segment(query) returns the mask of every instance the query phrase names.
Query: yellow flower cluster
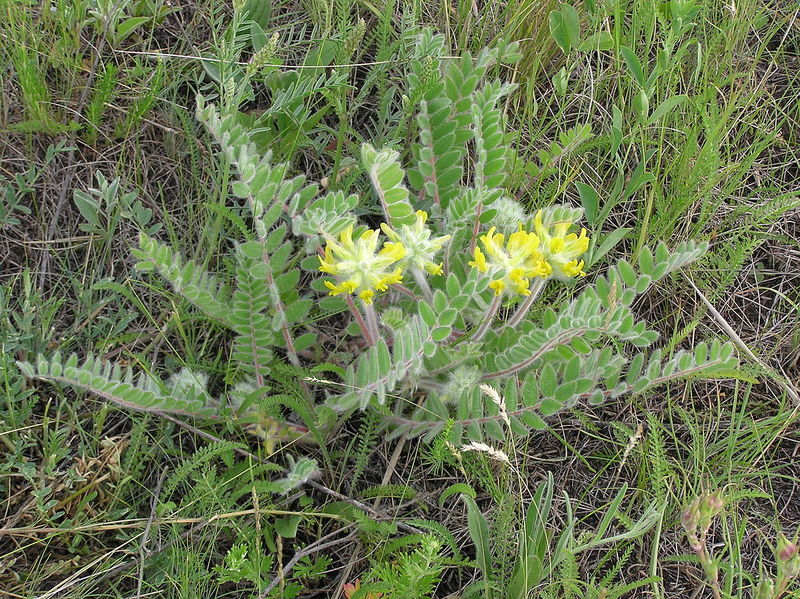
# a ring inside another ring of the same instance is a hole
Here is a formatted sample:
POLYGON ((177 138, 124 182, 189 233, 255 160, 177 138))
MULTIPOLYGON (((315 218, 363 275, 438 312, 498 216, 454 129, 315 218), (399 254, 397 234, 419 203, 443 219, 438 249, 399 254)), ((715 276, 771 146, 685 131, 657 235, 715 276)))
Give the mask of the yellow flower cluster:
MULTIPOLYGON (((423 271, 437 275, 442 274, 442 264, 433 260, 451 235, 433 237, 426 223, 428 216, 424 211, 416 211, 416 221, 411 225, 402 225, 396 231, 383 222, 381 228, 389 239, 378 249, 380 230, 364 230, 357 239, 353 239, 353 226, 346 228, 340 235, 338 241, 328 236, 324 257, 320 256, 320 271, 337 277, 337 282, 323 281, 331 295, 354 294, 368 304, 372 303, 377 292, 386 291, 390 285, 403 282, 403 273, 407 268, 419 278, 423 271)), ((508 292, 526 296, 531 294, 531 279, 551 277, 565 279, 583 275, 584 261, 578 259, 588 249, 589 241, 585 229, 581 229, 580 234, 569 233, 572 222, 545 223, 541 210, 534 217, 534 230, 528 233, 520 223, 519 230, 509 235, 507 239, 493 227, 479 239, 484 249, 476 246, 468 265, 492 276, 489 286, 498 295, 508 292)))
POLYGON ((395 264, 404 258, 406 251, 402 243, 396 242, 384 242, 383 246, 378 252, 379 230, 365 230, 357 240, 353 240, 353 227, 349 226, 341 233, 338 241, 328 237, 324 258, 320 256, 320 271, 339 277, 340 283, 324 281, 325 286, 330 290, 330 295, 347 294, 355 294, 367 304, 371 304, 376 291, 386 291, 391 284, 402 282, 402 270, 395 264))
POLYGON ((509 235, 507 243, 504 235, 496 232, 496 227, 491 227, 487 234, 479 237, 484 250, 476 246, 473 255, 473 259, 468 265, 493 276, 489 286, 499 296, 506 290, 525 296, 530 295, 530 280, 538 277, 545 278, 552 276, 561 279, 585 275, 583 271, 584 261, 577 259, 588 249, 589 239, 584 228, 579 235, 568 232, 572 222, 558 223, 548 227, 544 225, 542 211, 539 211, 534 220, 534 232, 526 232, 520 223, 519 230, 509 235))
POLYGON ((410 267, 436 275, 442 275, 442 263, 434 261, 434 257, 452 236, 448 235, 431 239, 431 230, 425 225, 429 214, 419 209, 416 213, 416 222, 412 225, 401 225, 397 232, 384 223, 381 224, 381 228, 392 241, 402 243, 406 250, 406 254, 400 264, 401 268, 410 267))
POLYGON ((582 228, 579 235, 568 232, 572 222, 561 222, 555 223, 548 227, 543 224, 542 210, 539 210, 534 219, 534 226, 536 233, 541 238, 541 250, 547 261, 552 267, 554 276, 561 279, 566 279, 577 276, 586 276, 583 271, 584 261, 577 259, 588 250, 590 240, 587 235, 586 229, 582 228))
POLYGON ((485 249, 485 253, 476 245, 473 255, 474 259, 467 264, 485 273, 492 271, 493 280, 488 284, 498 296, 508 289, 523 296, 531 293, 529 287, 531 278, 547 276, 551 271, 550 265, 546 262, 539 248, 539 238, 533 233, 525 232, 520 224, 519 230, 509 236, 507 243, 504 248, 505 235, 495 232, 496 226, 479 238, 485 249))
POLYGON ((377 292, 387 291, 389 285, 402 282, 404 271, 409 268, 418 280, 424 275, 422 271, 437 275, 442 274, 442 264, 434 261, 435 256, 442 248, 450 235, 432 238, 431 230, 426 226, 428 214, 421 210, 416 212, 416 221, 411 225, 401 225, 396 231, 383 222, 380 226, 390 240, 384 242, 382 248, 378 250, 380 230, 365 230, 357 240, 353 240, 353 227, 349 227, 341 233, 338 241, 328 237, 324 257, 320 257, 320 271, 336 276, 339 282, 324 281, 330 295, 355 294, 367 304, 371 304, 377 292))

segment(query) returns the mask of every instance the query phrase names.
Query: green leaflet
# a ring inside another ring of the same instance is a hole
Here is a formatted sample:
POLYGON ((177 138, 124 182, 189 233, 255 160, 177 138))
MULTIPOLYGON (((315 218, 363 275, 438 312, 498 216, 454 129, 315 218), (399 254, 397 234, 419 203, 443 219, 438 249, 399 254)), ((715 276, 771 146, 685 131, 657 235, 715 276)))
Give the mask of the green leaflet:
POLYGON ((16 363, 26 376, 53 383, 69 384, 126 408, 142 411, 174 413, 202 417, 208 417, 216 414, 216 410, 206 390, 203 377, 185 370, 173 380, 163 381, 143 372, 137 373, 131 368, 109 361, 105 362, 90 354, 80 365, 76 354, 72 354, 63 361, 60 352, 55 352, 49 359, 39 355, 35 364, 24 362, 16 363), (197 382, 191 385, 186 379, 193 379, 197 382))
POLYGON ((369 144, 363 144, 361 150, 362 163, 367 172, 380 201, 386 220, 391 226, 412 225, 416 218, 412 207, 408 200, 409 193, 403 181, 405 173, 400 166, 398 152, 388 148, 378 151, 369 144))

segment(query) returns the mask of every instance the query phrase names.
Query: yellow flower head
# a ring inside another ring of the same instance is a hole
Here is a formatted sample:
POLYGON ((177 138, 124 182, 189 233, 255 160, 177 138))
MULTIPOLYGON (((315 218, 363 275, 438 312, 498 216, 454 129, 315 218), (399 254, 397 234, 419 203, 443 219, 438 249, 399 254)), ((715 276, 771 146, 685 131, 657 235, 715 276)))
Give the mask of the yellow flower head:
POLYGON ((419 209, 416 213, 417 219, 413 225, 401 225, 397 231, 393 230, 388 224, 382 223, 381 228, 392 241, 403 244, 407 252, 399 265, 401 269, 409 267, 427 271, 431 274, 438 275, 442 274, 442 263, 434 261, 435 256, 449 239, 450 235, 431 238, 432 231, 425 225, 429 214, 419 209))
POLYGON ((541 241, 541 250, 547 261, 552 267, 554 277, 561 279, 567 279, 577 276, 586 276, 583 271, 584 261, 577 259, 588 250, 589 240, 586 229, 582 228, 579 235, 574 233, 568 233, 569 229, 573 223, 569 221, 552 223, 545 226, 543 222, 543 213, 540 209, 536 215, 534 221, 535 230, 541 241))
POLYGON ((402 242, 385 242, 381 249, 377 251, 380 232, 376 230, 365 230, 357 240, 353 241, 353 226, 348 226, 340 235, 338 242, 332 238, 328 238, 324 258, 320 256, 320 271, 336 276, 340 282, 324 281, 325 286, 330 290, 330 295, 355 294, 367 304, 371 304, 376 291, 386 291, 389 285, 403 281, 401 271, 397 263, 404 258, 406 252, 402 242))
POLYGON ((548 276, 551 272, 550 265, 545 261, 540 249, 540 241, 536 234, 527 232, 520 225, 519 230, 511 234, 506 243, 504 234, 495 233, 497 227, 491 227, 488 233, 479 237, 485 251, 476 246, 473 255, 474 260, 467 263, 481 272, 490 273, 492 280, 488 286, 499 296, 506 290, 525 296, 531 293, 529 287, 531 278, 548 276))

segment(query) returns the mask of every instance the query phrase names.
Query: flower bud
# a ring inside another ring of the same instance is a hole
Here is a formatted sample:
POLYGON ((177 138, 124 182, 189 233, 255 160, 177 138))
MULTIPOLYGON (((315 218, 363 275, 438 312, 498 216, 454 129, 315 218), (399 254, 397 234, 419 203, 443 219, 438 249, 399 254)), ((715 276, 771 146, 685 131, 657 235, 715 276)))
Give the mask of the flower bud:
POLYGON ((724 506, 723 500, 719 497, 710 493, 701 497, 699 503, 699 521, 698 523, 700 535, 705 535, 708 531, 714 518, 721 512, 724 506))
POLYGON ((800 556, 798 553, 798 546, 796 540, 790 541, 781 533, 779 535, 776 550, 777 562, 779 577, 786 578, 793 578, 800 574, 800 556))
POLYGON ((685 507, 681 515, 681 523, 687 534, 694 534, 697 528, 699 517, 699 500, 695 499, 692 503, 685 507))
POLYGON ((779 555, 779 559, 783 561, 789 561, 797 555, 798 549, 797 545, 790 543, 780 551, 779 555))
POLYGON ((724 508, 724 503, 722 499, 713 494, 709 494, 703 497, 703 502, 701 502, 701 511, 704 511, 712 517, 718 514, 724 508))

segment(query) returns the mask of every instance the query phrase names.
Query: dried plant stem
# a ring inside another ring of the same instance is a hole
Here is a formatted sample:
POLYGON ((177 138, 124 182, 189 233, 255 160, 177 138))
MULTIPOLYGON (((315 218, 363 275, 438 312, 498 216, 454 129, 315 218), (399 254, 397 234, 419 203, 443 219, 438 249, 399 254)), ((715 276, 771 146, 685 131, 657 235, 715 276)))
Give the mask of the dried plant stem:
POLYGON ((733 342, 751 359, 767 372, 774 377, 776 381, 792 399, 798 405, 800 405, 800 394, 789 379, 781 373, 777 372, 757 356, 746 344, 722 315, 695 284, 689 276, 685 275, 687 280, 693 288, 710 313, 733 342))

